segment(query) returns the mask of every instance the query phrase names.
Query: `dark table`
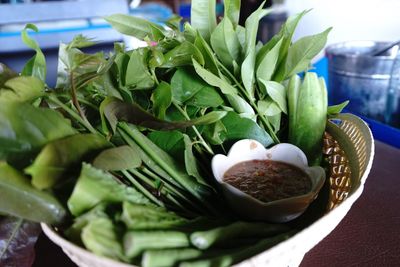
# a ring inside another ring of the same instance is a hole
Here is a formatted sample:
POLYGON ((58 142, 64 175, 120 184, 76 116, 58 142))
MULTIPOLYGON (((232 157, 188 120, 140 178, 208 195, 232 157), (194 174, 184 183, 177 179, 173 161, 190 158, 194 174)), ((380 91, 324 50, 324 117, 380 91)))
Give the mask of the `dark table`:
MULTIPOLYGON (((375 158, 371 172, 366 182, 364 190, 361 196, 335 230, 309 252, 304 257, 301 267, 327 266, 400 266, 400 165, 400 150, 377 141, 375 158)), ((36 259, 33 267, 76 267, 61 250, 42 234, 36 246, 36 259)))

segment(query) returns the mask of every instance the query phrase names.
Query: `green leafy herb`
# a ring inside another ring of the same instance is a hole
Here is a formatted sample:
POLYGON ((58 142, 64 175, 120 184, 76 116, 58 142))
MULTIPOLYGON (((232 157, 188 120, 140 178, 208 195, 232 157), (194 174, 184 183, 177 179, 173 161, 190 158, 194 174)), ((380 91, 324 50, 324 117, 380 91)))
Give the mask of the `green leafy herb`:
POLYGON ((111 24, 113 28, 122 33, 131 36, 144 40, 148 36, 151 40, 158 41, 164 37, 164 29, 158 25, 150 22, 141 18, 131 16, 124 14, 115 14, 110 16, 105 17, 105 20, 111 24))
POLYGON ((104 150, 94 159, 93 164, 94 167, 106 171, 117 171, 126 170, 134 168, 140 167, 141 163, 142 163, 137 151, 133 148, 127 145, 118 147, 111 148, 104 150))
POLYGON ((226 130, 226 140, 254 139, 258 141, 266 147, 267 147, 273 143, 272 139, 265 130, 258 126, 258 124, 252 120, 247 118, 242 118, 234 112, 230 112, 222 119, 222 123, 223 123, 226 130))
POLYGON ((32 165, 25 169, 26 173, 32 176, 32 185, 39 189, 47 189, 53 187, 61 178, 64 173, 75 164, 80 163, 84 157, 84 156, 99 150, 110 146, 110 144, 101 136, 93 134, 80 134, 51 142, 47 144, 36 158, 32 165))
POLYGON ((259 64, 256 64, 257 68, 257 70, 256 75, 258 80, 262 79, 266 81, 272 80, 271 79, 276 69, 278 62, 280 53, 280 49, 282 44, 283 39, 280 39, 271 50, 266 53, 265 54, 265 55, 261 57, 259 64))
POLYGON ((315 57, 324 47, 327 40, 327 36, 332 28, 328 28, 328 29, 321 33, 315 35, 304 37, 299 40, 292 45, 289 49, 288 53, 287 58, 285 77, 289 77, 307 69, 309 66, 311 59, 315 57))
POLYGON ((194 28, 198 30, 205 40, 209 40, 212 32, 213 32, 217 25, 216 16, 216 4, 215 0, 198 0, 192 2, 191 7, 191 24, 194 28))
POLYGON ((233 61, 238 62, 240 54, 240 44, 238 39, 235 33, 234 27, 231 21, 226 17, 221 21, 213 32, 211 36, 211 44, 213 49, 223 64, 229 69, 233 69, 233 61))
POLYGON ((126 76, 125 85, 133 88, 134 89, 146 89, 154 87, 155 82, 153 78, 148 69, 147 65, 148 49, 138 49, 131 52, 130 58, 127 67, 126 72, 126 76))
POLYGON ((225 0, 224 3, 224 16, 225 18, 229 18, 231 22, 232 22, 234 26, 237 26, 239 21, 240 13, 241 0, 225 0))
POLYGON ((31 49, 35 50, 36 54, 26 63, 21 73, 22 75, 27 76, 33 76, 39 79, 44 82, 46 78, 46 61, 43 53, 40 48, 38 43, 33 39, 30 38, 27 32, 28 29, 38 32, 38 28, 32 24, 27 24, 21 33, 21 37, 23 42, 31 49))
POLYGON ((32 151, 41 147, 51 141, 71 135, 78 133, 71 125, 69 120, 65 119, 61 114, 51 109, 34 107, 27 103, 9 102, 0 101, 1 102, 0 107, 0 159, 4 159, 10 154, 32 151))
POLYGON ((263 5, 263 4, 247 19, 245 23, 246 27, 246 31, 245 38, 246 38, 245 45, 245 59, 241 67, 241 77, 245 88, 248 94, 252 98, 254 98, 254 88, 255 74, 256 52, 256 40, 258 29, 259 20, 270 12, 270 10, 266 10, 262 9, 263 5))
POLYGON ((167 121, 161 120, 157 118, 150 113, 146 111, 138 105, 134 103, 130 104, 122 101, 114 98, 109 100, 104 109, 105 115, 114 130, 118 121, 123 121, 131 123, 137 125, 146 127, 151 129, 160 130, 169 130, 180 129, 189 127, 193 125, 200 125, 209 124, 219 120, 226 115, 226 111, 214 111, 207 114, 201 117, 192 120, 175 122, 177 121, 167 121))
POLYGON ((4 88, 0 89, 0 100, 11 101, 30 102, 44 95, 44 91, 45 87, 44 83, 39 79, 35 77, 25 76, 20 76, 8 80, 3 84, 4 88))
POLYGON ((57 224, 62 223, 66 215, 66 211, 62 205, 54 196, 49 193, 38 190, 32 187, 28 178, 23 176, 23 175, 11 166, 4 162, 0 162, 0 196, 5 200, 0 202, 0 212, 21 218, 37 222, 43 222, 51 224, 57 224))
POLYGON ((331 115, 335 115, 341 113, 344 108, 348 105, 349 101, 347 101, 349 100, 345 101, 337 105, 329 106, 327 111, 328 115, 333 116, 331 115))
POLYGON ((81 173, 70 197, 68 201, 68 207, 73 215, 77 216, 92 208, 103 201, 111 202, 118 202, 129 201, 140 204, 148 204, 151 202, 139 192, 134 189, 123 184, 110 174, 95 168, 88 164, 83 164, 81 173))

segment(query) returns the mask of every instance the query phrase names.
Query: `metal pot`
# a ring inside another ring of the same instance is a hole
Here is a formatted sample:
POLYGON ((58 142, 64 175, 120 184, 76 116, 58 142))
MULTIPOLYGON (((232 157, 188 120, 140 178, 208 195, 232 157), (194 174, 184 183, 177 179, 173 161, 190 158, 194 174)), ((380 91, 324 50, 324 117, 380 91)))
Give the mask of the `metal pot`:
POLYGON ((329 100, 336 104, 346 100, 350 100, 348 107, 350 111, 381 121, 385 123, 400 127, 400 55, 398 55, 398 47, 394 47, 381 56, 371 56, 370 53, 376 49, 388 44, 384 42, 364 41, 352 41, 331 45, 326 49, 326 53, 328 60, 328 72, 329 70, 328 82, 330 91, 329 100))

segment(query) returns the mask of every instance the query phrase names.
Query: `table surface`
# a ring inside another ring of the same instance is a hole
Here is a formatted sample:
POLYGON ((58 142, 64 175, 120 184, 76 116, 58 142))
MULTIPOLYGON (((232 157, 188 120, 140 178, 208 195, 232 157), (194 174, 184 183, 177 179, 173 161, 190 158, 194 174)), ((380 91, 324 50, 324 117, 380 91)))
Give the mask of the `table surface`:
MULTIPOLYGON (((366 182, 364 190, 361 196, 352 207, 350 211, 332 233, 306 254, 300 266, 303 267, 326 266, 345 266, 400 266, 400 180, 400 150, 376 141, 376 154, 371 172, 366 182)), ((36 257, 33 267, 45 267, 49 266, 66 267, 76 267, 61 250, 42 234, 36 245, 36 257)))

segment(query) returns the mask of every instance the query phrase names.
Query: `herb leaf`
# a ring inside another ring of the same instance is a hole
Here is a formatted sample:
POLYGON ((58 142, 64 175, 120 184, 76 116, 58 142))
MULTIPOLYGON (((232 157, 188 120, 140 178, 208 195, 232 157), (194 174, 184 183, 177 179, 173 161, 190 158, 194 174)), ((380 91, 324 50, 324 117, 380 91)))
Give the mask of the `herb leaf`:
POLYGON ((266 147, 267 147, 274 143, 272 139, 266 131, 260 127, 257 123, 250 119, 241 117, 237 114, 233 112, 229 112, 222 120, 223 125, 224 124, 226 131, 226 140, 236 141, 242 139, 254 139, 258 141, 266 147))
POLYGON ((25 169, 25 173, 32 175, 32 184, 39 189, 47 189, 53 187, 67 170, 73 166, 73 165, 82 161, 84 156, 88 154, 110 146, 104 137, 96 134, 78 134, 49 143, 44 147, 36 158, 32 165, 25 169))
POLYGON ((83 163, 82 170, 71 196, 68 200, 68 207, 73 215, 77 216, 100 203, 106 201, 111 203, 115 202, 130 201, 139 204, 150 204, 150 201, 132 187, 127 186, 121 183, 114 177, 110 174, 101 170, 94 168, 92 165, 83 163))
POLYGON ((111 24, 113 28, 122 33, 126 35, 132 36, 143 40, 147 37, 154 41, 158 41, 165 37, 163 28, 158 25, 148 21, 141 18, 131 16, 124 14, 116 14, 105 17, 105 20, 111 24))
POLYGON ((224 12, 224 16, 225 18, 229 18, 234 26, 238 25, 240 14, 241 1, 239 0, 224 0, 224 5, 225 9, 224 12))
POLYGON ((278 62, 280 53, 280 49, 282 44, 283 39, 280 39, 271 50, 264 55, 260 60, 260 62, 257 68, 257 72, 256 75, 258 80, 262 79, 266 81, 272 80, 271 79, 276 69, 278 62))
POLYGON ((163 120, 165 117, 166 111, 171 104, 172 100, 172 96, 171 87, 167 82, 162 81, 153 92, 151 99, 153 103, 153 112, 156 116, 158 118, 163 120))
POLYGON ((45 85, 44 85, 43 81, 35 77, 31 76, 20 76, 8 80, 4 85, 4 88, 0 88, 0 99, 2 100, 11 101, 28 102, 36 99, 44 94, 45 85))
POLYGON ((245 54, 245 59, 241 67, 241 77, 245 88, 250 97, 254 98, 254 88, 255 74, 256 52, 256 42, 257 34, 258 30, 259 20, 270 12, 270 10, 266 10, 262 9, 263 3, 245 22, 246 27, 245 54))
POLYGON ((193 65, 198 75, 205 81, 210 85, 220 88, 222 93, 225 94, 230 94, 232 95, 237 94, 237 90, 230 84, 227 81, 220 78, 204 68, 194 59, 193 60, 193 65))
POLYGON ((11 102, 5 101, 0 101, 0 159, 6 159, 9 154, 14 153, 24 153, 39 148, 48 142, 54 140, 71 135, 78 133, 71 125, 69 120, 65 119, 61 114, 53 110, 45 108, 38 108, 26 103, 11 102))
POLYGON ((66 215, 66 212, 64 208, 54 196, 49 193, 35 189, 30 183, 29 179, 5 162, 0 162, 0 196, 8 201, 0 201, 0 212, 12 215, 18 217, 37 222, 43 222, 51 224, 56 224, 61 223, 66 215))
POLYGON ((290 77, 295 74, 305 70, 309 67, 312 58, 313 58, 323 49, 325 45, 327 40, 327 36, 332 28, 328 28, 328 29, 318 34, 301 38, 301 39, 296 42, 289 48, 286 65, 286 73, 285 77, 290 77))
POLYGON ((94 167, 105 171, 119 171, 126 170, 139 167, 142 162, 137 151, 132 147, 125 145, 123 146, 115 147, 104 150, 94 159, 93 164, 94 167))
POLYGON ((38 28, 32 24, 27 24, 21 33, 22 40, 27 46, 36 51, 36 55, 33 56, 25 65, 21 73, 22 75, 27 76, 32 76, 36 77, 44 82, 46 78, 46 62, 45 57, 43 53, 40 48, 39 44, 33 39, 28 36, 27 30, 30 29, 38 33, 38 28))
POLYGON ((238 61, 240 54, 240 44, 234 29, 232 22, 228 18, 224 18, 218 25, 211 35, 211 44, 213 49, 223 64, 229 69, 233 69, 233 61, 238 61))
POLYGON ((328 108, 328 112, 327 110, 328 115, 335 115, 341 113, 344 108, 349 104, 349 100, 345 101, 337 105, 329 106, 328 108))
POLYGON ((147 64, 148 49, 137 49, 132 51, 127 67, 126 72, 126 76, 125 85, 131 87, 135 89, 145 89, 152 88, 155 83, 153 78, 148 69, 147 64))
POLYGON ((192 2, 191 7, 191 24, 193 28, 197 29, 207 42, 210 38, 211 34, 214 30, 217 25, 216 16, 216 0, 198 0, 192 2))
POLYGON ((286 114, 287 114, 287 102, 286 95, 287 95, 285 87, 281 84, 273 81, 266 81, 262 79, 260 79, 261 88, 272 100, 276 102, 281 110, 286 114))
POLYGON ((109 122, 114 131, 119 120, 131 123, 136 125, 145 127, 156 130, 170 130, 186 128, 195 125, 203 125, 212 123, 219 120, 226 115, 226 111, 214 111, 210 112, 203 116, 198 118, 186 121, 167 121, 159 119, 154 116, 150 113, 145 110, 135 103, 127 103, 115 98, 109 98, 105 100, 107 102, 104 108, 104 112, 105 116, 109 122))

